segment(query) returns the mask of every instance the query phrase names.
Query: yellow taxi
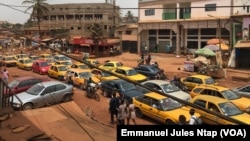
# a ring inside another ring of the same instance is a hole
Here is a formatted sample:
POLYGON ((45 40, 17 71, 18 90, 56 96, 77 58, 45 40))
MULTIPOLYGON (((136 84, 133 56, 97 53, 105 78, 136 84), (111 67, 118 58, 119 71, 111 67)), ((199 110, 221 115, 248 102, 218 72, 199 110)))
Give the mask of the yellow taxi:
POLYGON ((191 103, 196 105, 197 106, 205 109, 209 111, 209 112, 196 108, 196 112, 200 113, 202 121, 207 124, 212 125, 229 125, 242 124, 250 124, 250 115, 246 113, 241 110, 234 104, 230 101, 222 98, 208 95, 198 95, 191 100, 191 103), (237 122, 238 120, 239 122, 239 123, 237 122))
POLYGON ((186 87, 187 85, 188 90, 191 91, 196 85, 200 84, 213 85, 217 85, 217 82, 211 77, 206 75, 196 74, 194 75, 192 75, 185 78, 181 78, 180 80, 186 87))
POLYGON ((39 55, 39 58, 43 60, 45 60, 49 63, 51 64, 55 61, 53 61, 53 56, 49 54, 45 53, 43 53, 39 55))
POLYGON ((71 68, 69 67, 73 64, 72 63, 66 60, 58 60, 60 61, 56 61, 51 64, 58 65, 66 65, 68 69, 69 68, 71 68))
POLYGON ((18 59, 16 63, 16 66, 20 69, 31 70, 32 68, 33 60, 32 60, 29 58, 20 58, 22 59, 18 59))
POLYGON ((104 64, 99 66, 99 68, 107 70, 112 70, 118 67, 124 66, 123 65, 123 63, 118 61, 106 61, 104 64))
POLYGON ((233 103, 240 109, 245 112, 250 113, 250 99, 245 97, 242 97, 236 94, 235 92, 228 88, 227 87, 211 85, 206 85, 202 84, 204 85, 197 85, 190 93, 191 97, 196 97, 198 95, 209 95, 222 98, 228 100, 229 100, 233 103))
POLYGON ((83 63, 80 62, 77 62, 73 63, 70 67, 70 68, 74 68, 85 69, 89 69, 91 68, 87 65, 83 63))
POLYGON ((18 54, 15 56, 17 60, 23 58, 29 58, 29 55, 24 53, 20 53, 22 54, 18 54))
POLYGON ((55 78, 62 81, 64 80, 64 77, 68 68, 67 67, 66 65, 51 65, 49 69, 48 70, 48 76, 54 78, 55 78))
POLYGON ((111 80, 120 79, 118 77, 114 76, 111 74, 104 71, 102 71, 98 69, 93 68, 91 71, 91 73, 95 75, 101 82, 109 80, 111 80))
POLYGON ((118 67, 117 67, 112 71, 119 76, 123 77, 130 80, 138 82, 138 83, 143 82, 149 79, 147 78, 149 77, 144 76, 144 75, 137 72, 134 68, 124 66, 118 67))
POLYGON ((17 59, 16 61, 15 55, 4 55, 2 58, 2 64, 5 66, 16 66, 17 59))
POLYGON ((73 85, 80 87, 80 89, 86 90, 87 86, 87 80, 91 77, 93 82, 97 84, 97 83, 101 82, 100 81, 96 76, 92 74, 90 69, 81 69, 75 68, 71 68, 67 70, 65 74, 65 80, 68 81, 69 81, 70 77, 69 79, 70 76, 73 83, 73 85))
POLYGON ((86 59, 86 62, 94 66, 99 67, 101 65, 99 61, 96 59, 86 59))
MULTIPOLYGON (((191 117, 189 113, 190 109, 190 108, 172 99, 157 93, 152 92, 142 95, 138 96, 133 98, 133 102, 135 106, 135 110, 137 118, 138 117, 143 117, 144 115, 159 122, 167 125, 171 125, 176 124, 179 122, 179 118, 180 114, 184 115, 188 121, 191 117)), ((196 112, 195 115, 195 116, 199 118, 200 116, 200 114, 196 112)))

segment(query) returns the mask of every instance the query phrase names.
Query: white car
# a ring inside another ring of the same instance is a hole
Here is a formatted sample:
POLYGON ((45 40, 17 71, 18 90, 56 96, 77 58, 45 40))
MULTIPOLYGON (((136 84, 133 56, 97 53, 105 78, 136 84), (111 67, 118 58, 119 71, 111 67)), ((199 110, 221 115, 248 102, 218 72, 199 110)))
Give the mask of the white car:
POLYGON ((148 87, 149 88, 157 90, 160 92, 165 93, 165 94, 173 96, 182 100, 189 101, 191 100, 191 96, 187 93, 183 91, 176 86, 172 83, 168 81, 162 80, 147 80, 147 81, 140 83, 143 85, 148 87))

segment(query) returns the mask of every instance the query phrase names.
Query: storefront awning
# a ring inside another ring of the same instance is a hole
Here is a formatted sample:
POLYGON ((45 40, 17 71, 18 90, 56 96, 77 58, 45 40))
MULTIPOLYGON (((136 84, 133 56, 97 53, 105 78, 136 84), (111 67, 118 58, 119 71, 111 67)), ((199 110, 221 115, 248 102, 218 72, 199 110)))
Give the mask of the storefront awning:
POLYGON ((110 44, 120 43, 120 39, 107 39, 107 43, 110 44))
POLYGON ((239 42, 233 47, 236 48, 250 48, 250 41, 241 41, 243 42, 239 42))

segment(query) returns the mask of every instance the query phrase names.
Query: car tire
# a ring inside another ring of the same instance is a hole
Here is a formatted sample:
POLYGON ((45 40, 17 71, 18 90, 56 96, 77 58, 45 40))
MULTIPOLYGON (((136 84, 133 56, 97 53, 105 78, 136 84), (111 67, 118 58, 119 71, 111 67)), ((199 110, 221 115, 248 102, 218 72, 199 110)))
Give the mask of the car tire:
POLYGON ((22 106, 22 110, 30 110, 34 108, 33 104, 31 103, 27 103, 22 106))
POLYGON ((66 95, 64 95, 62 99, 62 102, 68 102, 72 100, 72 95, 68 94, 66 95))
POLYGON ((167 119, 165 123, 167 125, 175 125, 175 122, 171 121, 173 120, 167 119))
POLYGON ((143 116, 143 115, 140 109, 139 108, 135 108, 136 117, 142 118, 143 116))

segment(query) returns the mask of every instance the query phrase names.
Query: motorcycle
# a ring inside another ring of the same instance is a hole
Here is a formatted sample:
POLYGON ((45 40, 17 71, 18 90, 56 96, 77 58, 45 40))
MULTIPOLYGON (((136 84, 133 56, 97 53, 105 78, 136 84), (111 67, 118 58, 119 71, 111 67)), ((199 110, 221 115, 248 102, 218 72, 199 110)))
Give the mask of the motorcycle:
POLYGON ((99 84, 94 83, 90 83, 88 87, 87 88, 87 97, 92 98, 93 98, 99 102, 100 101, 100 97, 98 93, 97 94, 98 87, 99 89, 99 84))

